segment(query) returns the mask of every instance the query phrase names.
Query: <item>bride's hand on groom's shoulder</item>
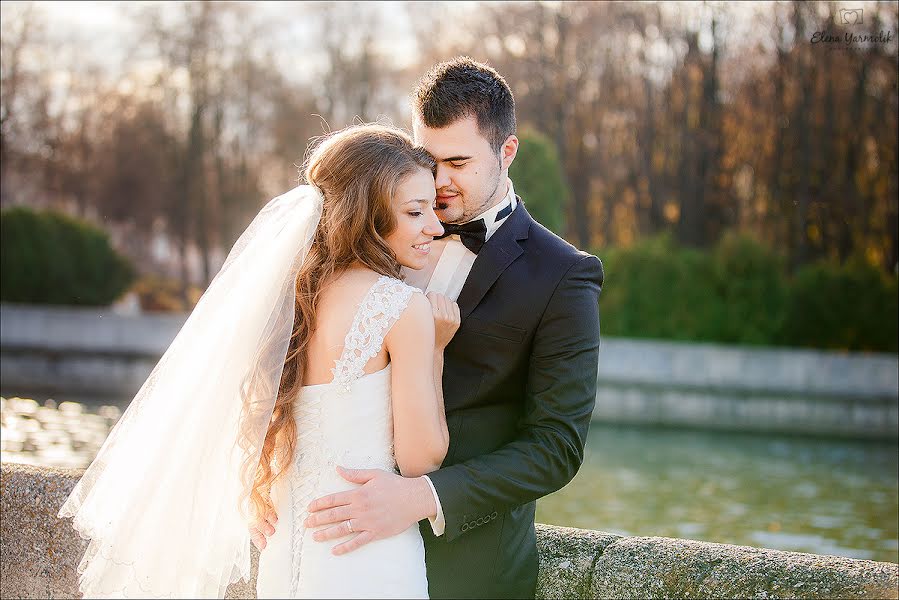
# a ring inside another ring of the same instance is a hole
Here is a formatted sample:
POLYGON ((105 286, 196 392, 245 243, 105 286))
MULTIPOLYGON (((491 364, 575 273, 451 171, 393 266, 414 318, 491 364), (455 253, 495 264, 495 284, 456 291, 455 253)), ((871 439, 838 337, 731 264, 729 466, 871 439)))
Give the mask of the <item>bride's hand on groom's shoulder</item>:
POLYGON ((459 327, 461 322, 458 304, 441 294, 433 292, 428 292, 426 296, 431 305, 435 323, 435 348, 440 351, 447 346, 452 339, 459 327))
POLYGON ((267 545, 267 536, 273 535, 275 531, 275 525, 278 519, 276 513, 271 509, 266 513, 265 518, 248 525, 248 529, 250 534, 251 540, 258 550, 263 551, 267 545))

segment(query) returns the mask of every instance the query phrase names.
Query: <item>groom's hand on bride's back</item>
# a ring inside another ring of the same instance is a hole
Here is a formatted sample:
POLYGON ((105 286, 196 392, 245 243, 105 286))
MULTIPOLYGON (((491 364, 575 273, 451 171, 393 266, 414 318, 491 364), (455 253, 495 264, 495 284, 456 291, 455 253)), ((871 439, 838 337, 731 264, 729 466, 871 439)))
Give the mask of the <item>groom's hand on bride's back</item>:
POLYGON ((275 525, 278 519, 276 513, 271 509, 266 513, 265 518, 249 525, 248 527, 251 540, 258 550, 262 551, 267 545, 267 536, 273 535, 275 531, 275 525))
POLYGON ((337 466, 338 472, 345 480, 362 485, 354 489, 325 496, 315 500, 308 506, 309 514, 304 523, 307 528, 323 527, 313 534, 313 539, 319 542, 354 535, 351 539, 332 548, 332 554, 339 555, 353 551, 369 542, 397 535, 422 519, 436 516, 436 506, 429 484, 421 477, 409 478, 379 469, 345 469, 337 466))

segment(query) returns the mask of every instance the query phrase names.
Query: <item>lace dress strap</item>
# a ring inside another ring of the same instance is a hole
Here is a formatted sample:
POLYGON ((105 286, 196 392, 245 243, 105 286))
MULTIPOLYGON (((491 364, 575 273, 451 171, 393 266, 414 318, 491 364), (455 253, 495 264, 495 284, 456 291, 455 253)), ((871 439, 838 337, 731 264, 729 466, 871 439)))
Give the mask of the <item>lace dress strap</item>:
POLYGON ((421 291, 392 277, 382 275, 370 288, 360 305, 345 339, 343 352, 331 370, 334 376, 333 383, 346 389, 356 380, 364 376, 364 368, 368 361, 380 352, 386 334, 397 320, 408 304, 413 293, 421 291))

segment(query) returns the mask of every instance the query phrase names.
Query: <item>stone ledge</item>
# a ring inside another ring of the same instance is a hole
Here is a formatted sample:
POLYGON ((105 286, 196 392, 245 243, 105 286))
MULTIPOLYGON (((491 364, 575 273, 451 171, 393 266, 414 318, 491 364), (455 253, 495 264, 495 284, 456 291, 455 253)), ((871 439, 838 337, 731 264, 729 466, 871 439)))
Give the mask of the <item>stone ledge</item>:
MULTIPOLYGON (((899 568, 898 564, 659 537, 624 537, 604 532, 537 524, 537 538, 540 561, 537 598, 659 598, 676 597, 709 598, 899 598, 899 568)), ((59 469, 4 463, 0 467, 0 598, 78 598, 76 567, 86 546, 67 522, 55 516, 83 471, 79 469, 59 469)), ((254 581, 232 585, 228 591, 228 598, 254 598, 257 555, 254 548, 253 563, 254 581)))
MULTIPOLYGON (((601 384, 629 388, 635 385, 679 390, 684 393, 701 389, 711 394, 740 391, 748 393, 779 396, 814 396, 861 400, 871 398, 876 403, 886 400, 899 401, 899 357, 894 353, 846 352, 785 347, 767 347, 603 336, 597 375, 601 384)), ((39 357, 47 353, 59 356, 96 356, 151 357, 151 367, 161 357, 188 317, 188 313, 148 313, 136 315, 118 314, 109 307, 71 307, 0 303, 0 347, 10 356, 32 352, 39 357)), ((17 372, 6 369, 7 385, 16 383, 17 372)))

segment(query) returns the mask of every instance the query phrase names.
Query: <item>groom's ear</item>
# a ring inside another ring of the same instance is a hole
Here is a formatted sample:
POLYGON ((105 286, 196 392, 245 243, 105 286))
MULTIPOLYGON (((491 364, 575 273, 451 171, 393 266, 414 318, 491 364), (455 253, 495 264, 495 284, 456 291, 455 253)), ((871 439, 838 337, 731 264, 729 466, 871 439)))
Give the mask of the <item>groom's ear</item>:
POLYGON ((508 170, 514 159, 517 153, 519 142, 518 138, 514 134, 510 134, 501 147, 500 152, 502 168, 504 170, 508 170))

